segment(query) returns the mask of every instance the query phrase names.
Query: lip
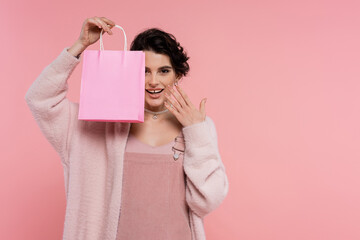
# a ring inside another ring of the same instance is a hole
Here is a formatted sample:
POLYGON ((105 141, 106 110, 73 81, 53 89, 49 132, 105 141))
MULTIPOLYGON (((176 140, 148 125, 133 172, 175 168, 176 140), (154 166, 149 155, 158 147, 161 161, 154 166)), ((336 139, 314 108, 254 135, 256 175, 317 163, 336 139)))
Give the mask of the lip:
MULTIPOLYGON (((162 91, 160 93, 154 94, 149 93, 147 89, 145 90, 148 96, 149 94, 149 97, 155 99, 159 98, 164 91, 164 89, 162 89, 162 91)), ((159 90, 161 89, 156 89, 159 90)))
POLYGON ((158 88, 159 89, 154 89, 148 90, 150 89, 145 89, 147 92, 152 91, 153 91, 156 90, 154 91, 161 90, 161 92, 160 93, 164 91, 164 89, 158 88))

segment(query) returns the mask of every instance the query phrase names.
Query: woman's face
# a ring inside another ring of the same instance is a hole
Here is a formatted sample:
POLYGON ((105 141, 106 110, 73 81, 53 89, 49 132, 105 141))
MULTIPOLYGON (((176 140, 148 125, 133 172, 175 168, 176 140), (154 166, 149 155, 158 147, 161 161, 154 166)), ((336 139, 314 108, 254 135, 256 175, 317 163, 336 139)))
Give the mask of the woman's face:
POLYGON ((171 86, 175 83, 176 77, 175 71, 172 66, 170 60, 169 56, 163 54, 159 54, 152 51, 145 51, 145 108, 152 111, 159 111, 167 109, 164 104, 166 99, 164 92, 170 93, 166 88, 167 84, 171 86), (151 94, 149 91, 153 92, 154 90, 157 91, 161 90, 161 93, 151 94))

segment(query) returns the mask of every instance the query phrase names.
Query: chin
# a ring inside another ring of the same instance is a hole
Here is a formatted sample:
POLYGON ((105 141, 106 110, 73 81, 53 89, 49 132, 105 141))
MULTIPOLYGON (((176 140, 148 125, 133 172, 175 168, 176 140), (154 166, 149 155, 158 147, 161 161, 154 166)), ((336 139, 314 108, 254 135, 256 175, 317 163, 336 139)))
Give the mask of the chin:
POLYGON ((146 100, 145 105, 152 106, 160 106, 164 105, 164 101, 160 99, 156 99, 158 100, 153 100, 147 101, 146 100))

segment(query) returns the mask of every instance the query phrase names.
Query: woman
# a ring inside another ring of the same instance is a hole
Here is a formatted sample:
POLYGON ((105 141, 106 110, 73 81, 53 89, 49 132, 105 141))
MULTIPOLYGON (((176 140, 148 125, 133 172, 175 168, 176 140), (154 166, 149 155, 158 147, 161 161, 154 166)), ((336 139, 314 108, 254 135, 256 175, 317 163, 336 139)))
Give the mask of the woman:
POLYGON ((45 136, 60 156, 64 169, 66 196, 67 200, 63 239, 109 240, 122 239, 165 239, 200 240, 205 239, 203 218, 221 204, 228 191, 228 180, 218 150, 216 128, 211 118, 205 115, 205 102, 201 101, 200 110, 196 109, 184 91, 177 83, 189 71, 188 58, 173 36, 159 29, 149 29, 137 35, 131 45, 131 50, 141 50, 145 52, 145 123, 95 122, 77 120, 79 104, 69 101, 66 97, 68 87, 67 80, 80 61, 80 55, 89 46, 99 39, 101 29, 112 35, 111 29, 115 26, 114 22, 104 17, 94 17, 85 20, 78 40, 69 48, 65 47, 58 57, 44 69, 26 93, 25 99, 37 123, 45 136), (152 93, 159 89, 162 93, 152 93), (176 84, 176 90, 171 87, 176 84))

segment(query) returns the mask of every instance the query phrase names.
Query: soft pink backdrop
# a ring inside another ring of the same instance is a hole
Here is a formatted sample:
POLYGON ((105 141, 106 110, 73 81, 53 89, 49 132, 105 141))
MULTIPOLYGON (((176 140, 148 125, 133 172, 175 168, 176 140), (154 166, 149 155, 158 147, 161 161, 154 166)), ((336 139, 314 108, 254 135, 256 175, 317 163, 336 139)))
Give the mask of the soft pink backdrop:
MULTIPOLYGON (((65 197, 62 167, 59 158, 41 133, 25 103, 24 94, 45 66, 58 56, 64 47, 71 46, 78 37, 83 22, 87 17, 106 16, 126 29, 129 47, 136 33, 148 27, 159 27, 175 35, 190 55, 190 76, 184 79, 183 86, 197 106, 203 97, 207 97, 206 110, 216 123, 221 157, 226 167, 230 185, 229 194, 221 206, 205 218, 205 229, 209 240, 222 239, 257 240, 360 240, 360 70, 359 66, 360 46, 360 2, 356 1, 162 1, 24 1, 0 0, 1 46, 1 136, 0 209, 0 239, 60 239, 62 235, 65 207, 65 197)), ((69 99, 79 101, 81 63, 69 80, 69 99)), ((124 43, 118 28, 113 36, 105 35, 104 44, 107 49, 121 49, 124 43)), ((99 49, 98 42, 88 49, 99 49)))

